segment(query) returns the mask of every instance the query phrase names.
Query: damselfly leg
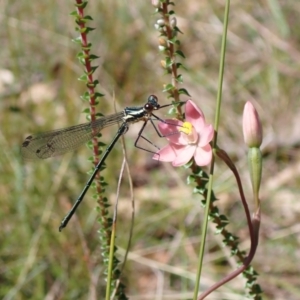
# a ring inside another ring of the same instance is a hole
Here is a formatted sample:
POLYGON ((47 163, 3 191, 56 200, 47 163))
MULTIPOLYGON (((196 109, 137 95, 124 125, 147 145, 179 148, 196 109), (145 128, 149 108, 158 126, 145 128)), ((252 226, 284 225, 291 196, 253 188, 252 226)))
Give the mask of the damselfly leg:
POLYGON ((150 121, 150 122, 154 128, 158 136, 162 138, 172 135, 178 134, 180 132, 177 130, 175 130, 171 132, 166 135, 162 135, 159 131, 154 122, 155 121, 159 121, 169 125, 174 125, 174 128, 179 126, 179 125, 171 123, 168 122, 152 114, 153 118, 148 119, 150 120, 145 121, 138 134, 138 136, 135 142, 134 146, 139 149, 146 151, 153 154, 156 154, 156 152, 145 148, 138 145, 139 140, 142 139, 146 141, 153 146, 158 150, 160 149, 158 146, 153 143, 147 138, 144 135, 143 137, 143 132, 148 122, 150 121))

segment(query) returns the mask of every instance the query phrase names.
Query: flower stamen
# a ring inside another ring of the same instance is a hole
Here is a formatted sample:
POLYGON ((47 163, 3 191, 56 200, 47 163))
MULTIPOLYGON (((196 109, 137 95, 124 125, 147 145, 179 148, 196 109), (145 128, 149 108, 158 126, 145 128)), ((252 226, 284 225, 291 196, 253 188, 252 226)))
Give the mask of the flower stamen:
POLYGON ((192 130, 193 126, 190 122, 184 122, 180 128, 179 127, 179 131, 184 133, 188 135, 191 135, 192 134, 192 130))

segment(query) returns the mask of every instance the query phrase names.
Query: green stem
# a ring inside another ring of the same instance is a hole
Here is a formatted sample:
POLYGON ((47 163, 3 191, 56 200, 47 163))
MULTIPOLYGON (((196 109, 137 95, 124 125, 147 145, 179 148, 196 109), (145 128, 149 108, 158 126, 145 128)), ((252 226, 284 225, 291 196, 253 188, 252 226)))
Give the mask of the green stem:
MULTIPOLYGON (((219 70, 218 91, 217 100, 214 129, 215 131, 213 142, 213 150, 215 150, 217 145, 217 135, 219 124, 221 107, 222 95, 222 91, 224 72, 225 56, 227 35, 228 21, 229 12, 230 4, 230 0, 227 0, 225 9, 224 18, 224 23, 222 39, 221 54, 219 70)), ((208 224, 209 209, 210 209, 212 190, 213 183, 214 161, 214 157, 211 163, 209 175, 208 190, 206 200, 206 205, 205 214, 202 227, 201 242, 199 254, 199 261, 196 279, 196 283, 194 291, 194 295, 193 299, 196 300, 199 290, 202 268, 204 253, 206 236, 208 224)))

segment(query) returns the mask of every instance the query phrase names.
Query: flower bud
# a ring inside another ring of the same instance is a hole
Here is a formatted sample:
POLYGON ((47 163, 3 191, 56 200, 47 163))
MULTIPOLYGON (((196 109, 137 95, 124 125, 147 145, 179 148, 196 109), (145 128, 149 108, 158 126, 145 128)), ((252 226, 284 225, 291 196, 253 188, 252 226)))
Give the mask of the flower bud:
POLYGON ((166 61, 165 60, 161 60, 160 63, 162 67, 162 68, 166 69, 167 67, 166 61))
POLYGON ((168 46, 168 44, 166 40, 167 39, 165 39, 161 37, 159 39, 159 45, 158 47, 160 51, 164 51, 167 50, 168 46))
POLYGON ((243 128, 244 140, 247 146, 250 147, 260 147, 260 146, 262 142, 262 128, 260 120, 257 112, 251 102, 247 101, 244 107, 243 118, 243 128))
POLYGON ((177 21, 176 17, 174 17, 172 18, 170 23, 172 28, 176 27, 177 23, 177 21))
POLYGON ((161 27, 165 25, 165 23, 164 19, 158 19, 156 22, 156 24, 160 26, 161 27))
POLYGON ((160 46, 162 46, 166 48, 167 46, 168 48, 168 44, 166 39, 162 37, 160 37, 158 41, 160 46))
POLYGON ((251 102, 248 101, 245 105, 244 109, 243 118, 243 128, 244 140, 248 147, 248 163, 253 191, 254 200, 256 208, 259 208, 260 203, 259 196, 259 192, 262 174, 262 156, 261 152, 259 148, 262 142, 262 128, 260 120, 257 112, 251 102))
POLYGON ((157 8, 161 7, 160 6, 160 1, 158 0, 151 0, 153 6, 157 8))

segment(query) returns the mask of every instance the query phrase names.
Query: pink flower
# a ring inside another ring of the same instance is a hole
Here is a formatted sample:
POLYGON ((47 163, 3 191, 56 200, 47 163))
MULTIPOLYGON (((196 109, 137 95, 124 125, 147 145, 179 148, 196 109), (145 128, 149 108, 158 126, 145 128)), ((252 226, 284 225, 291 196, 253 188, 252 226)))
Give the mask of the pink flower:
POLYGON ((260 120, 258 114, 256 110, 251 102, 247 101, 244 107, 243 118, 243 128, 244 140, 247 146, 250 147, 260 147, 260 146, 262 142, 262 128, 260 120))
POLYGON ((184 122, 177 120, 170 119, 164 120, 168 123, 160 122, 158 125, 161 134, 165 136, 169 142, 169 144, 158 151, 153 157, 153 159, 161 161, 172 162, 172 166, 181 166, 189 162, 192 157, 194 157, 196 164, 200 166, 206 166, 211 162, 212 156, 212 149, 209 143, 213 139, 214 131, 212 125, 205 123, 205 118, 203 113, 192 100, 187 100, 185 107, 185 113, 186 121, 184 122))

